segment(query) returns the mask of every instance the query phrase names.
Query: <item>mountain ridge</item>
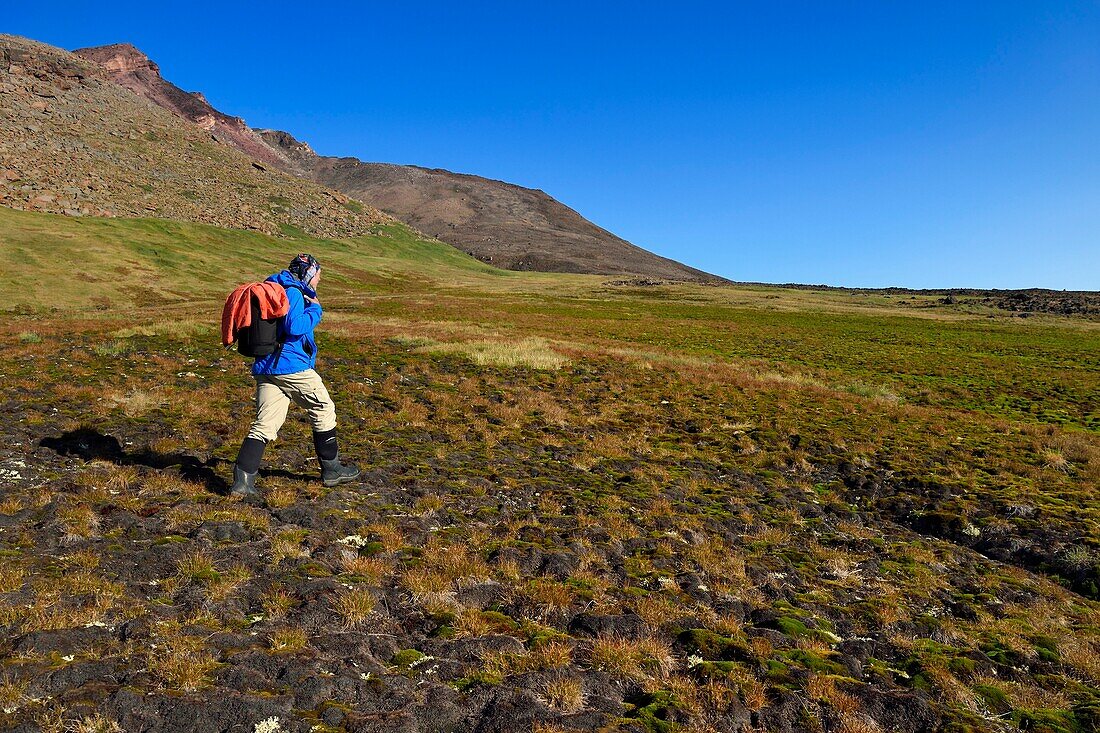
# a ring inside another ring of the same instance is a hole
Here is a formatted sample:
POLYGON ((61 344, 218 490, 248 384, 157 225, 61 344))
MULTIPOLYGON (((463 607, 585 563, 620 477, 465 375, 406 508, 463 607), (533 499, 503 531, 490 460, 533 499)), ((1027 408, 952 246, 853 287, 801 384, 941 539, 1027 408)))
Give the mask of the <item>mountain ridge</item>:
POLYGON ((475 175, 419 166, 367 162, 351 157, 322 156, 288 132, 250 128, 243 120, 215 109, 200 92, 186 92, 164 78, 155 62, 131 44, 116 44, 78 49, 72 53, 100 65, 115 82, 202 128, 263 164, 315 182, 367 203, 481 260, 506 269, 618 275, 640 275, 670 280, 722 282, 721 278, 645 250, 600 227, 541 190, 475 175))

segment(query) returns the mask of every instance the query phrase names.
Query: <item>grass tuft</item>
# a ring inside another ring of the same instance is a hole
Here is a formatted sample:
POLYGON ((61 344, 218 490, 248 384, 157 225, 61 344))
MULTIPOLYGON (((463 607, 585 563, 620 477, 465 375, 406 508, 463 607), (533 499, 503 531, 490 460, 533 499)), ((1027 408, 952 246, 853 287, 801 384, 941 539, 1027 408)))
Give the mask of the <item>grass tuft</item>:
POLYGON ((359 587, 340 590, 336 596, 334 603, 335 610, 343 619, 345 628, 353 629, 365 625, 375 607, 377 601, 374 595, 368 588, 359 587))
POLYGON ((529 337, 510 342, 486 341, 477 341, 450 343, 438 343, 419 347, 417 351, 463 355, 481 366, 517 367, 547 370, 557 370, 569 363, 569 359, 553 349, 547 340, 537 337, 529 337))

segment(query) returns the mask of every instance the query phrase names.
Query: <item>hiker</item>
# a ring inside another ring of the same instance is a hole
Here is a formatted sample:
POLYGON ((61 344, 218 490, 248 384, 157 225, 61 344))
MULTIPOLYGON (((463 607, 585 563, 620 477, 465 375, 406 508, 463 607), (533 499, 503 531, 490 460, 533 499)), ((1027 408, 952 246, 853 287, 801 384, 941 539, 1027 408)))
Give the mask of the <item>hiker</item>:
MULTIPOLYGON (((355 465, 341 463, 337 444, 335 406, 320 376, 314 369, 317 349, 313 331, 322 318, 322 309, 316 291, 321 278, 321 265, 311 254, 299 254, 285 270, 252 287, 264 296, 274 292, 281 299, 281 294, 268 284, 274 283, 286 290, 285 316, 278 320, 279 344, 272 353, 256 358, 251 370, 256 382, 256 416, 240 448, 234 467, 234 480, 230 494, 242 497, 256 494, 255 480, 266 445, 275 439, 284 422, 291 402, 307 410, 312 422, 314 444, 320 464, 322 483, 329 487, 353 480, 361 474, 355 465)), ((246 294, 245 309, 250 300, 246 294)))

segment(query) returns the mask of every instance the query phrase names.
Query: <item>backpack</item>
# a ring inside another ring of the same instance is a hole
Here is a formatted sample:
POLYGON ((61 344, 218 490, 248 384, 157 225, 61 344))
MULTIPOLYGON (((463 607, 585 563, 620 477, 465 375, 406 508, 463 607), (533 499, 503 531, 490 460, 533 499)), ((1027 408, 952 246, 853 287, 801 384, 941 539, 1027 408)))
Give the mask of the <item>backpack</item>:
POLYGON ((285 339, 284 318, 289 306, 285 298, 285 290, 277 285, 279 296, 274 303, 265 302, 266 308, 261 307, 261 296, 273 297, 270 292, 256 292, 257 283, 247 283, 236 288, 227 299, 222 313, 222 343, 228 349, 236 342, 238 352, 244 356, 258 358, 281 352, 285 339), (237 327, 243 320, 243 299, 248 296, 249 326, 237 327), (266 310, 270 318, 261 317, 266 310))
POLYGON ((249 357, 264 357, 281 350, 285 338, 280 327, 283 317, 264 319, 260 317, 261 313, 257 297, 253 293, 250 297, 251 315, 251 321, 250 326, 237 330, 237 350, 241 355, 249 357))

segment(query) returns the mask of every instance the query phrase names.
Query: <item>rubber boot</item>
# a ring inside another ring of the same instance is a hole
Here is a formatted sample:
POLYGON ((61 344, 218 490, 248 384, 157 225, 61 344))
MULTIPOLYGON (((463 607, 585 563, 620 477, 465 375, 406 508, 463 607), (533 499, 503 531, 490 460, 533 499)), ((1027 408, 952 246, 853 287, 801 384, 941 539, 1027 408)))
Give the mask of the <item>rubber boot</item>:
POLYGON ((255 486, 255 481, 258 473, 249 473, 240 468, 237 464, 234 464, 234 482, 230 490, 230 495, 241 498, 254 496, 258 493, 255 486))
POLYGON ((230 495, 238 497, 250 497, 256 495, 255 481, 267 441, 260 439, 247 437, 243 440, 234 465, 234 482, 230 490, 230 495))
POLYGON ((338 456, 332 460, 320 459, 321 469, 321 477, 323 485, 327 487, 334 487, 340 484, 352 481, 360 476, 361 472, 359 468, 353 464, 342 464, 338 456))

